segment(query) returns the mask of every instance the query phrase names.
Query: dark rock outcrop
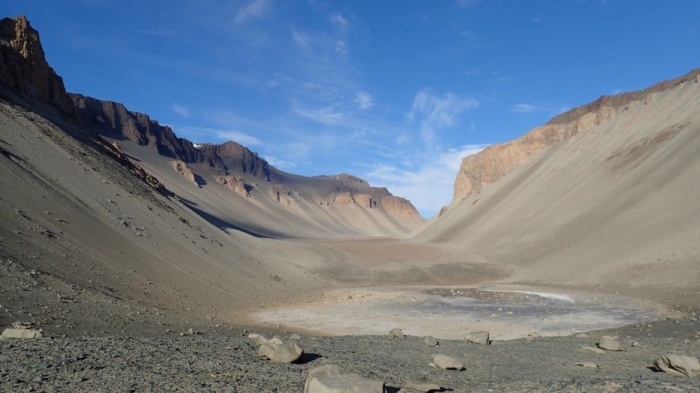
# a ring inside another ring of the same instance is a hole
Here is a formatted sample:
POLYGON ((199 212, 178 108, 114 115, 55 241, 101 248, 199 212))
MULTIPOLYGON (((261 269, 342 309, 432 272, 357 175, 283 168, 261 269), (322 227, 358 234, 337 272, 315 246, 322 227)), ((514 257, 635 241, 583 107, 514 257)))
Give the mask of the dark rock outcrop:
POLYGON ((16 18, 5 18, 0 21, 0 84, 22 96, 56 107, 68 117, 75 118, 75 110, 72 102, 67 94, 62 80, 48 64, 39 37, 39 33, 33 29, 25 16, 22 15, 16 18))

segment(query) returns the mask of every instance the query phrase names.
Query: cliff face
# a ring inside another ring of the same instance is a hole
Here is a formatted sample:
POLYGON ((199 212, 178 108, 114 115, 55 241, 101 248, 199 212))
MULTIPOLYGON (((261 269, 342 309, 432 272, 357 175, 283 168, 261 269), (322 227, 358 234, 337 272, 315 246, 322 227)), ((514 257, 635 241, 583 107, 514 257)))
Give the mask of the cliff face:
POLYGON ((77 94, 69 94, 70 98, 74 104, 81 123, 85 126, 113 137, 129 139, 142 146, 148 146, 155 150, 158 154, 188 163, 207 163, 218 172, 224 174, 227 170, 221 159, 214 157, 207 157, 188 140, 177 137, 169 126, 164 126, 153 120, 146 114, 130 111, 122 104, 109 101, 104 101, 77 94))
POLYGON ((404 198, 398 197, 391 195, 381 197, 380 202, 381 204, 387 212, 400 216, 417 217, 421 217, 417 211, 410 201, 404 198))
POLYGON ((232 141, 221 144, 204 144, 197 147, 189 140, 177 137, 171 128, 160 124, 145 114, 128 110, 123 104, 101 100, 76 94, 69 94, 74 103, 80 120, 84 125, 111 137, 129 139, 141 146, 146 146, 151 148, 159 154, 169 158, 187 163, 207 164, 212 170, 221 175, 227 175, 234 173, 240 175, 247 174, 262 180, 275 182, 281 180, 269 163, 245 147, 232 141))
POLYGON ((573 109, 555 117, 545 125, 534 129, 516 140, 491 146, 474 155, 464 157, 454 185, 453 203, 457 202, 472 193, 478 193, 486 185, 494 182, 511 172, 515 167, 535 160, 559 142, 566 140, 599 125, 615 120, 618 111, 628 111, 631 105, 646 105, 652 101, 656 93, 671 88, 687 81, 693 81, 697 83, 700 78, 700 69, 697 69, 684 76, 657 84, 647 89, 611 96, 604 96, 593 102, 573 109))
POLYGON ((262 180, 274 182, 281 180, 281 177, 276 174, 272 166, 265 160, 247 148, 233 141, 230 141, 222 144, 205 144, 200 146, 199 149, 204 156, 216 160, 220 160, 230 172, 241 174, 247 174, 262 180))
POLYGON ((67 94, 62 80, 48 64, 39 37, 39 33, 33 29, 24 15, 16 18, 5 18, 0 21, 0 82, 10 89, 23 96, 54 106, 66 115, 75 118, 75 110, 72 102, 67 94))

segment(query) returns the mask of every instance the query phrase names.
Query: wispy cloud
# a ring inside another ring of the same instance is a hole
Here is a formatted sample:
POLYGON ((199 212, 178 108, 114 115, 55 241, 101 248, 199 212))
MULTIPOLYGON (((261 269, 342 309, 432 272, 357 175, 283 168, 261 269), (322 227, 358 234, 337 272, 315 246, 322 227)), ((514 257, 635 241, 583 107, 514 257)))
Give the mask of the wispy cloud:
POLYGON ((323 108, 314 110, 301 108, 294 108, 294 112, 300 116, 306 118, 310 119, 317 122, 328 125, 332 125, 337 124, 343 120, 345 116, 342 112, 337 112, 333 106, 329 106, 323 108))
POLYGON ((457 122, 460 115, 467 111, 477 108, 480 103, 475 99, 464 96, 459 96, 450 92, 440 95, 433 94, 427 89, 421 91, 415 96, 411 110, 407 116, 409 122, 419 121, 421 125, 421 136, 426 145, 431 146, 437 129, 454 126, 457 122))
POLYGON ((514 105, 511 109, 511 112, 518 113, 530 113, 539 111, 543 110, 541 106, 523 103, 522 103, 514 105))
POLYGON ((358 110, 365 111, 370 109, 376 104, 374 104, 372 95, 370 93, 363 91, 358 91, 356 95, 354 102, 357 103, 358 110))
POLYGON ((185 135, 194 142, 210 139, 212 136, 223 142, 228 141, 233 141, 245 146, 256 146, 261 145, 264 143, 257 138, 243 132, 237 130, 223 129, 219 129, 204 127, 178 127, 177 133, 185 135))
POLYGON ((570 108, 567 106, 549 106, 532 104, 524 103, 520 103, 515 105, 511 108, 511 112, 516 113, 524 113, 547 112, 552 115, 556 115, 565 112, 570 108))
POLYGON ((336 53, 340 54, 341 55, 346 55, 348 51, 347 46, 347 44, 342 40, 338 40, 337 42, 336 40, 335 49, 336 53))
POLYGON ((264 158, 273 166, 279 169, 284 169, 282 170, 290 169, 296 166, 296 162, 282 159, 279 158, 274 156, 265 156, 264 158))
POLYGON ((305 49, 309 49, 311 45, 310 46, 311 37, 307 34, 303 32, 296 29, 292 29, 291 34, 292 32, 292 38, 295 44, 300 48, 305 49))
POLYGON ((401 168, 395 164, 380 164, 373 167, 365 176, 370 183, 385 185, 395 194, 409 199, 420 212, 428 218, 438 212, 441 207, 450 203, 453 195, 454 182, 460 167, 462 158, 477 153, 489 145, 465 145, 458 149, 454 148, 439 151, 429 157, 423 157, 418 166, 401 168))
POLYGON ((171 110, 175 113, 179 115, 184 118, 189 118, 191 115, 190 111, 187 108, 176 103, 175 103, 171 105, 171 110))
POLYGON ((273 0, 252 0, 238 11, 233 21, 236 24, 242 24, 246 22, 251 19, 258 18, 264 15, 269 9, 273 0))
POLYGON ((337 26, 341 31, 346 31, 350 28, 350 24, 345 17, 339 13, 332 13, 329 18, 331 22, 337 26))

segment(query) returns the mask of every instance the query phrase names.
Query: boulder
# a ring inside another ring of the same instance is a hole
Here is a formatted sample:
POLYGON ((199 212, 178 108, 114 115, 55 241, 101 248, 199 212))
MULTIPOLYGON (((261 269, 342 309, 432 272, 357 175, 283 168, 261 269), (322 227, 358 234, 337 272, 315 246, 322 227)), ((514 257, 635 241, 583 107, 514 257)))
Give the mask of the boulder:
POLYGON ((489 333, 490 332, 483 331, 479 331, 477 332, 473 332, 467 333, 466 337, 465 338, 467 342, 483 345, 487 345, 490 344, 489 333))
POLYGON ((2 332, 2 337, 9 338, 15 338, 34 339, 43 337, 43 333, 39 330, 34 329, 18 328, 20 329, 14 328, 7 328, 2 332))
POLYGON ((620 342, 617 337, 613 336, 602 336, 597 344, 599 348, 604 349, 608 351, 622 351, 622 347, 620 342))
POLYGON ((384 385, 383 381, 368 379, 356 374, 350 373, 343 373, 339 366, 329 364, 315 368, 310 371, 307 379, 305 385, 304 393, 384 393, 384 385))
POLYGON ((596 369, 600 367, 595 363, 591 362, 579 362, 581 363, 576 363, 576 366, 580 366, 586 368, 591 368, 596 369))
POLYGON ((452 357, 440 354, 434 354, 433 357, 433 363, 438 367, 449 370, 449 369, 462 370, 464 369, 464 364, 460 361, 452 357))
POLYGON ((439 345, 439 343, 437 339, 431 336, 427 336, 424 338, 424 342, 427 346, 434 347, 439 345))
POLYGON ((401 328, 393 328, 389 333, 391 336, 396 337, 403 337, 405 336, 401 328))
POLYGON ((442 387, 439 385, 434 383, 426 382, 408 381, 404 381, 401 386, 399 393, 427 393, 435 391, 441 391, 442 387))
POLYGON ((688 356, 671 354, 658 358, 655 362, 656 367, 665 372, 673 375, 682 376, 693 377, 695 374, 700 372, 700 364, 697 358, 688 356))
POLYGON ((304 353, 303 349, 296 343, 291 341, 284 341, 276 337, 263 343, 260 347, 258 351, 259 356, 267 358, 274 363, 291 363, 302 357, 304 353))

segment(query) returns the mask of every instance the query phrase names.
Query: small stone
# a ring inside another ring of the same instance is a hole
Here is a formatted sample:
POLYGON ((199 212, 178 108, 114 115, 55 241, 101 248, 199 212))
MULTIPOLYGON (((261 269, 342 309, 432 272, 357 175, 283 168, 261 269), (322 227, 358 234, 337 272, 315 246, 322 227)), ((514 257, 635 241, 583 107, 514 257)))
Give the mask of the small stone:
POLYGON ((19 328, 21 329, 13 328, 7 328, 3 331, 2 336, 7 338, 30 339, 35 339, 43 337, 43 333, 39 330, 33 329, 19 328))
POLYGON ((439 345, 439 343, 437 339, 431 336, 427 336, 424 338, 424 342, 427 346, 434 347, 439 345))
POLYGON ((403 337, 405 336, 401 328, 393 328, 389 333, 391 336, 396 337, 403 337))
POLYGON ((591 362, 579 362, 581 363, 576 363, 576 366, 580 366, 586 368, 591 368, 596 369, 600 367, 595 363, 591 362))
POLYGON ((467 342, 483 345, 487 345, 490 344, 489 335, 489 333, 485 331, 479 331, 477 332, 471 332, 467 334, 465 338, 467 342))
POLYGON ((330 364, 315 368, 310 371, 307 379, 305 385, 304 393, 384 393, 384 382, 379 380, 372 380, 353 373, 343 373, 339 366, 330 364))
POLYGON ((463 363, 456 359, 452 357, 440 354, 434 354, 433 357, 433 363, 438 367, 449 370, 450 369, 461 370, 465 369, 463 363))
POLYGON ((269 340, 261 345, 258 351, 259 356, 266 357, 274 363, 291 363, 302 357, 304 353, 303 349, 296 343, 291 341, 284 341, 277 337, 273 338, 274 339, 269 340))
POLYGON ((621 345, 617 337, 611 336, 602 336, 598 343, 598 347, 605 350, 610 351, 622 351, 621 345))

